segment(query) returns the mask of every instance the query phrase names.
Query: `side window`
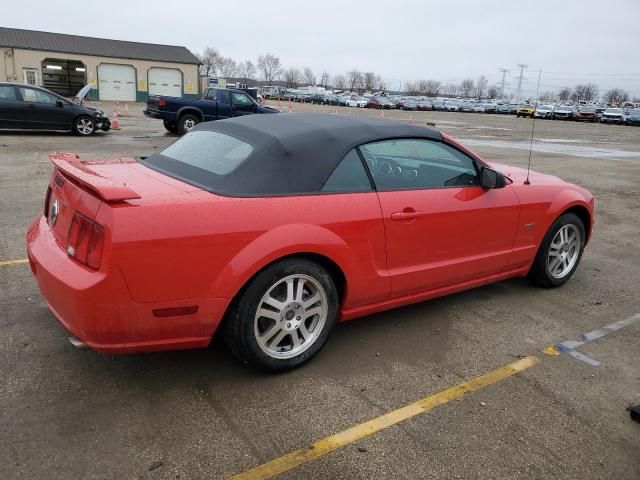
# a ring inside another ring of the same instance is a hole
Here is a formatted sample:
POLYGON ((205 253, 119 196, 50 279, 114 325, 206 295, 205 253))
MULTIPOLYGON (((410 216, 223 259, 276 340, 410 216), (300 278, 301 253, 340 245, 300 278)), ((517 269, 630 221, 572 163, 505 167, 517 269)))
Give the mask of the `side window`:
POLYGON ((475 164, 472 158, 452 147, 441 142, 428 140, 398 139, 371 143, 359 147, 373 176, 377 189, 381 191, 455 187, 479 185, 479 179, 475 164))
POLYGON ((232 92, 232 100, 234 105, 247 106, 249 106, 253 104, 252 100, 246 94, 242 93, 232 92))
POLYGON ((211 88, 206 88, 203 93, 203 98, 209 100, 215 100, 215 90, 211 88))
POLYGON ((19 87, 22 97, 25 102, 30 102, 48 104, 55 104, 57 99, 54 96, 42 91, 34 89, 29 88, 19 87))
POLYGON ((231 103, 230 92, 227 90, 222 89, 218 89, 217 92, 217 99, 220 103, 229 104, 231 103))
POLYGON ((0 86, 0 101, 13 101, 17 100, 17 96, 14 87, 9 85, 4 85, 0 86))
POLYGON ((371 184, 358 154, 354 148, 343 158, 325 182, 321 190, 324 192, 340 192, 344 193, 351 192, 366 192, 372 190, 371 184))

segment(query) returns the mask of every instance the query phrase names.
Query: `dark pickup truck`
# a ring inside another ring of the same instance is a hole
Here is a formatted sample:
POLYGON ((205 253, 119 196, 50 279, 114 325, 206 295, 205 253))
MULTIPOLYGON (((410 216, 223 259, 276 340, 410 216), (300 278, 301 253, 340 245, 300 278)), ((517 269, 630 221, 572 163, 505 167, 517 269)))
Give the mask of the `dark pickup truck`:
POLYGON ((239 89, 213 88, 206 88, 201 99, 186 99, 178 97, 158 96, 149 96, 147 103, 147 107, 144 111, 145 116, 163 120, 165 128, 170 132, 184 134, 201 122, 209 121, 253 114, 272 113, 278 113, 278 110, 260 105, 248 94, 244 91, 239 89))

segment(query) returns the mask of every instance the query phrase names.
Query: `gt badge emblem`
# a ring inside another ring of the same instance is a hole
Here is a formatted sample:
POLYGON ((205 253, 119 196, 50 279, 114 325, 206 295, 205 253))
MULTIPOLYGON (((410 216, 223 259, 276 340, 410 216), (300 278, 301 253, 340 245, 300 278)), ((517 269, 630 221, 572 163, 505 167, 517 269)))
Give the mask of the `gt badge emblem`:
POLYGON ((59 203, 58 199, 55 199, 51 206, 49 214, 49 222, 52 227, 54 226, 57 220, 59 213, 59 203))

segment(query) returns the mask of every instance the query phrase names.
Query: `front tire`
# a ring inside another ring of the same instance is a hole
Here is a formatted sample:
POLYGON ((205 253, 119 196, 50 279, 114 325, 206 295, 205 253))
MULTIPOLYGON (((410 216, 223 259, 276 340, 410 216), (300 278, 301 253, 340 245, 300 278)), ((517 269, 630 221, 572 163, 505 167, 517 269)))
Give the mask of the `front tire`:
POLYGON ((529 280, 536 285, 547 288, 558 287, 568 281, 577 269, 583 253, 586 240, 586 231, 582 220, 576 215, 572 213, 566 213, 559 217, 548 230, 544 238, 528 275, 529 280))
POLYGON ((74 121, 73 130, 75 134, 82 136, 89 136, 94 134, 96 130, 96 124, 94 119, 90 117, 85 115, 79 117, 74 121))
POLYGON ((313 262, 298 258, 291 258, 271 265, 256 275, 234 302, 223 326, 225 341, 235 356, 245 363, 270 371, 285 371, 302 365, 318 353, 325 343, 335 323, 338 312, 338 296, 334 281, 325 269, 313 262))
POLYGON ((200 119, 196 116, 192 114, 186 114, 182 116, 178 119, 177 127, 178 131, 181 135, 187 133, 195 127, 199 122, 200 124, 200 119))

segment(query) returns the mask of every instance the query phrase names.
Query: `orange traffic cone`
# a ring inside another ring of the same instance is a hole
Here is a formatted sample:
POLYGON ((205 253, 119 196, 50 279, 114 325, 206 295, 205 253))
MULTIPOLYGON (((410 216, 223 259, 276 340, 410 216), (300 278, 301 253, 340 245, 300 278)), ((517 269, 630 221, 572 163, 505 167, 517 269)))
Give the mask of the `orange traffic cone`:
POLYGON ((128 104, 125 103, 124 114, 124 116, 129 116, 129 113, 128 104))
POLYGON ((413 115, 410 115, 409 122, 411 124, 415 123, 414 122, 414 120, 413 115))
POLYGON ((120 126, 118 116, 114 116, 111 120, 111 129, 116 130, 120 130, 120 126))
POLYGON ((292 108, 291 101, 289 98, 288 103, 288 112, 290 113, 292 112, 292 108))
POLYGON ((385 118, 384 114, 384 110, 381 110, 380 114, 380 118, 383 119, 385 118))

